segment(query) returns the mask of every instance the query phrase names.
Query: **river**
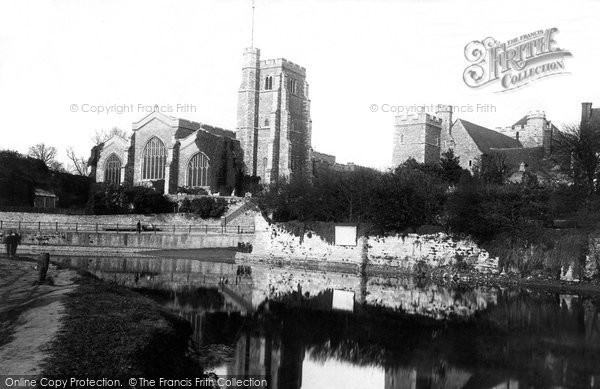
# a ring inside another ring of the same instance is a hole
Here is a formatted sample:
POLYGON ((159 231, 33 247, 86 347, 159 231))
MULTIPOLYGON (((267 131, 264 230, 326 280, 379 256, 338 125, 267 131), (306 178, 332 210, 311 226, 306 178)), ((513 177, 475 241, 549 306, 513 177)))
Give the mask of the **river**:
POLYGON ((600 387, 600 300, 589 296, 543 292, 519 288, 509 289, 489 287, 465 288, 441 286, 408 277, 374 277, 364 274, 262 265, 241 265, 230 262, 210 262, 171 258, 123 258, 61 257, 54 260, 87 270, 103 279, 117 282, 147 294, 167 309, 188 320, 192 324, 194 341, 204 355, 203 368, 220 376, 269 377, 273 389, 452 388, 527 388, 532 387, 589 388, 600 387))

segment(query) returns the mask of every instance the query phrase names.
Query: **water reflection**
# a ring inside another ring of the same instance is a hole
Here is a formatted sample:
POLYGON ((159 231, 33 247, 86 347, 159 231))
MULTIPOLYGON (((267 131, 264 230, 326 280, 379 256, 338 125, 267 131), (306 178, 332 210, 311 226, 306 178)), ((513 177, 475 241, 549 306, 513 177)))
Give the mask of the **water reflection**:
POLYGON ((194 339, 212 358, 204 363, 219 374, 252 375, 267 375, 271 377, 271 388, 437 388, 600 387, 600 329, 599 302, 592 298, 573 295, 479 288, 457 290, 419 283, 413 279, 371 277, 361 275, 251 265, 251 271, 240 271, 238 265, 167 259, 138 259, 131 261, 65 257, 64 262, 88 269, 100 277, 135 287, 155 289, 152 295, 159 303, 189 320, 194 329, 194 339), (353 294, 355 302, 351 312, 334 308, 335 290, 353 294))

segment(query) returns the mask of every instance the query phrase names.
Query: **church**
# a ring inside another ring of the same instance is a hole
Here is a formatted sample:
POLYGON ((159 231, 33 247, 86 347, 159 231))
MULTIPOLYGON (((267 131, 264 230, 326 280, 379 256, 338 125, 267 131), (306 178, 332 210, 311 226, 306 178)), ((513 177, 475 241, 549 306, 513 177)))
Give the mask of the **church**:
POLYGON ((312 174, 310 100, 305 68, 283 58, 261 60, 259 49, 252 47, 245 49, 243 56, 242 80, 238 93, 237 127, 234 131, 154 112, 132 124, 132 136, 128 139, 115 135, 103 143, 94 147, 89 162, 92 178, 97 182, 107 182, 117 185, 141 185, 159 188, 166 194, 176 194, 183 188, 201 188, 209 193, 232 194, 245 175, 260 177, 261 183, 266 184, 296 176, 306 176, 312 174))

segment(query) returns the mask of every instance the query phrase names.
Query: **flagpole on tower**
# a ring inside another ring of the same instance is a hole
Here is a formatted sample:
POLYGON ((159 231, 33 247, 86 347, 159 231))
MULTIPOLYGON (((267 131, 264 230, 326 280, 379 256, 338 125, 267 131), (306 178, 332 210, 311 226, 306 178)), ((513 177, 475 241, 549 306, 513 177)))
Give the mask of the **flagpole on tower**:
POLYGON ((255 0, 252 0, 252 17, 251 36, 251 45, 252 49, 254 46, 253 44, 254 40, 254 29, 255 11, 255 0))

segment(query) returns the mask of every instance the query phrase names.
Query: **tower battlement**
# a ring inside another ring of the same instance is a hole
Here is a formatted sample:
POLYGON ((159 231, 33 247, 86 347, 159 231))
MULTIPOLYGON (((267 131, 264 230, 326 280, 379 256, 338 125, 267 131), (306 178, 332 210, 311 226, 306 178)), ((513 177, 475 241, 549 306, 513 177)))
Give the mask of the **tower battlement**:
POLYGON ((527 118, 530 119, 537 118, 541 118, 545 119, 546 118, 546 114, 545 111, 539 110, 534 110, 529 112, 528 111, 527 118))
POLYGON ((304 76, 306 75, 306 69, 303 67, 283 58, 279 58, 275 59, 271 59, 261 60, 259 63, 260 68, 279 67, 286 68, 284 69, 290 70, 304 76))
POLYGON ((429 124, 439 126, 442 124, 442 119, 427 113, 421 113, 417 114, 407 115, 395 116, 395 125, 421 124, 429 124))

